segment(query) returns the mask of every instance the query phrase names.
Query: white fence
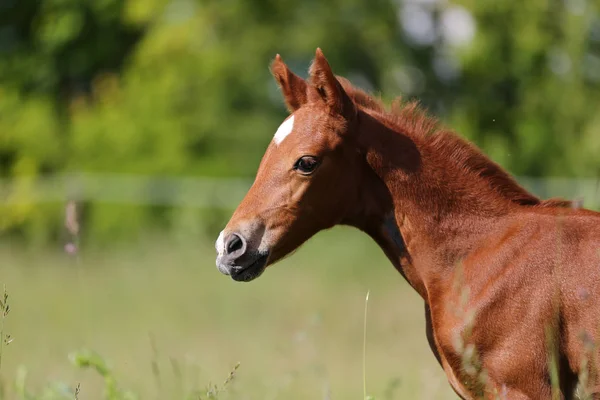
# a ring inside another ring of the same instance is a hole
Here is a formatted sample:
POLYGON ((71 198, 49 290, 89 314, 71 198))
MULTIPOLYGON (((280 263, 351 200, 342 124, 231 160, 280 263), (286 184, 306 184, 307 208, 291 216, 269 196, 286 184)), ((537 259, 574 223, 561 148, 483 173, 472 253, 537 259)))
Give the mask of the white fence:
MULTIPOLYGON (((220 179, 201 177, 170 177, 112 174, 65 174, 32 181, 22 180, 16 181, 0 180, 0 204, 9 206, 25 202, 29 203, 62 202, 70 200, 143 205, 160 205, 180 207, 219 208, 235 208, 253 181, 245 179, 224 178, 220 179)), ((583 199, 584 207, 600 208, 600 179, 535 178, 521 177, 518 181, 535 194, 543 198, 554 197, 561 197, 569 199, 583 199)))
POLYGON ((209 208, 234 208, 251 185, 252 181, 241 179, 219 179, 200 177, 169 177, 115 174, 64 174, 37 180, 30 183, 19 181, 0 181, 0 204, 8 205, 21 203, 25 201, 31 203, 58 202, 71 200, 110 203, 209 208))

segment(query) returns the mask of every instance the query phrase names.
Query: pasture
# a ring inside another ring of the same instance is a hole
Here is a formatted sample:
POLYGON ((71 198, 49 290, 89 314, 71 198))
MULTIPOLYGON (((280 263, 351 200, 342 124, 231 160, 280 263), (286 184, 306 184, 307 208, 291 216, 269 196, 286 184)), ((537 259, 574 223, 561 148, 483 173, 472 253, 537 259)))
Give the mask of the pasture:
POLYGON ((600 358, 586 355, 598 349, 600 278, 596 257, 600 241, 600 216, 577 208, 600 210, 600 1, 512 2, 395 1, 263 2, 232 0, 225 4, 195 0, 7 1, 0 3, 0 234, 0 400, 275 399, 456 399, 450 384, 465 398, 502 393, 507 398, 572 398, 576 377, 581 378, 581 400, 600 386, 600 358), (541 203, 515 185, 491 160, 497 163, 539 198, 561 197, 574 201, 541 203), (320 233, 296 252, 297 245, 324 227, 342 222, 362 229, 374 238, 347 227, 320 233), (265 150, 271 153, 258 181, 246 196, 265 150), (233 282, 257 278, 267 264, 294 253, 251 283, 233 282), (393 99, 418 100, 428 113, 393 99), (425 311, 434 348, 432 353, 426 340, 425 311), (430 115, 459 135, 437 129, 430 115), (483 150, 481 156, 458 138, 466 139, 483 150), (433 355, 444 359, 445 374, 433 355), (564 230, 556 231, 552 215, 564 230))
POLYGON ((104 397, 104 382, 95 370, 75 367, 69 356, 84 350, 95 352, 106 360, 120 389, 129 390, 143 399, 207 398, 206 389, 210 382, 220 386, 237 363, 241 363, 228 387, 218 398, 249 399, 359 399, 363 392, 363 330, 365 295, 370 290, 367 323, 366 381, 368 394, 378 399, 456 399, 425 340, 422 302, 369 237, 351 228, 338 228, 318 234, 292 257, 269 269, 262 278, 249 284, 237 283, 219 273, 214 264, 213 238, 191 233, 144 237, 136 242, 101 250, 85 249, 75 258, 57 249, 24 248, 4 241, 1 249, 2 283, 7 285, 11 310, 5 321, 5 330, 14 340, 3 351, 1 373, 6 399, 21 398, 15 390, 23 379, 32 399, 75 398, 71 393, 80 382, 79 399, 94 400, 104 397), (63 391, 65 396, 49 395, 63 391))

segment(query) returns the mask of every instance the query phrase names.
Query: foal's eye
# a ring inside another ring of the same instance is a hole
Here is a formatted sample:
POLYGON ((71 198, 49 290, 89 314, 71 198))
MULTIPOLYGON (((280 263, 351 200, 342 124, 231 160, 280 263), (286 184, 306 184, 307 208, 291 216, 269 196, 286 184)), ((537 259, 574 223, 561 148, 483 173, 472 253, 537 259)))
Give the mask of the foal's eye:
POLYGON ((299 158, 294 165, 294 169, 298 171, 303 174, 307 175, 311 173, 315 170, 319 163, 316 157, 310 156, 304 156, 299 158))

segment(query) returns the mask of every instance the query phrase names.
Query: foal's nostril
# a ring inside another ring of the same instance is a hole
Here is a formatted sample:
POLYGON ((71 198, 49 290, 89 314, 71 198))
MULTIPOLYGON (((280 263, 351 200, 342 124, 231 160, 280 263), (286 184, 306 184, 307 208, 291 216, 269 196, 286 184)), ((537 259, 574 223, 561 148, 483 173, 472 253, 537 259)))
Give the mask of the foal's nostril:
POLYGON ((244 246, 244 242, 242 238, 238 235, 234 233, 230 235, 226 244, 226 250, 227 254, 231 254, 242 249, 244 246))

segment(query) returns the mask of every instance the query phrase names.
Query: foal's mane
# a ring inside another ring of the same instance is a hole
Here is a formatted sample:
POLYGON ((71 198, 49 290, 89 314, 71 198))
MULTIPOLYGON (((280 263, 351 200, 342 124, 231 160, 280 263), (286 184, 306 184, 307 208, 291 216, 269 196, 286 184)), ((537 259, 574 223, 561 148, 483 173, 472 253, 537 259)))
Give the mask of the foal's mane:
POLYGON ((419 105, 416 101, 405 102, 399 97, 392 102, 391 110, 389 112, 382 101, 353 86, 347 79, 337 76, 338 80, 348 95, 358 107, 376 114, 378 118, 408 136, 418 136, 427 142, 440 153, 451 154, 450 159, 460 168, 474 173, 487 181, 490 186, 503 197, 517 204, 527 206, 558 207, 569 207, 573 204, 569 200, 557 199, 542 200, 530 193, 516 182, 504 169, 485 155, 476 147, 450 130, 443 129, 436 118, 429 116, 419 105))

